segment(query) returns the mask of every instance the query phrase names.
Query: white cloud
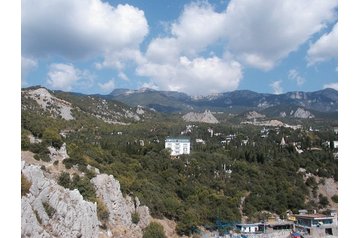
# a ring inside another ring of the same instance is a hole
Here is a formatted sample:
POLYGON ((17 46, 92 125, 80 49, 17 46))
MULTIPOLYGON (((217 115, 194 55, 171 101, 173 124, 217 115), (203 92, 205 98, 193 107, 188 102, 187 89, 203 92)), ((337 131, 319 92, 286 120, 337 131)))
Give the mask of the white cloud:
POLYGON ((281 1, 273 0, 231 0, 226 11, 225 24, 226 32, 229 42, 229 50, 237 54, 240 60, 249 65, 260 69, 267 70, 273 68, 278 61, 288 56, 290 52, 297 50, 299 46, 305 42, 315 33, 323 29, 328 21, 335 19, 335 9, 337 6, 337 0, 285 0, 281 1))
POLYGON ((184 10, 178 20, 172 23, 169 28, 170 28, 171 35, 167 37, 156 38, 151 41, 146 52, 146 56, 150 61, 154 61, 158 63, 164 63, 177 61, 180 56, 184 55, 188 57, 195 57, 209 46, 217 41, 223 33, 224 15, 216 12, 210 4, 206 2, 195 2, 185 6, 184 10))
POLYGON ((302 86, 304 84, 305 80, 299 73, 296 69, 291 69, 291 71, 290 69, 288 73, 288 77, 291 81, 292 80, 296 81, 297 86, 302 86))
POLYGON ((273 93, 276 94, 281 94, 283 93, 283 89, 281 85, 282 81, 275 81, 271 84, 270 85, 273 90, 273 93))
POLYGON ((323 89, 330 88, 334 89, 338 91, 338 83, 328 83, 330 84, 326 84, 322 87, 325 88, 323 89))
POLYGON ((211 93, 215 93, 224 91, 233 90, 237 88, 242 77, 241 65, 235 61, 228 62, 215 56, 210 58, 195 58, 191 60, 183 55, 176 63, 170 64, 158 64, 150 62, 142 65, 137 69, 137 73, 142 76, 147 76, 151 78, 154 84, 163 90, 178 91, 185 92, 192 95, 207 95, 211 93))
POLYGON ((98 84, 102 91, 108 92, 113 91, 114 87, 115 89, 115 84, 114 79, 112 79, 108 81, 107 82, 102 84, 103 83, 98 83, 98 84))
POLYGON ((69 64, 64 64, 58 63, 60 64, 52 64, 50 65, 50 69, 47 75, 49 77, 48 78, 47 82, 52 89, 57 89, 61 90, 70 91, 75 84, 78 83, 80 79, 85 79, 90 78, 87 72, 76 69, 73 65, 69 64))
MULTIPOLYGON (((161 89, 183 91, 192 94, 207 94, 236 89, 242 77, 242 68, 239 62, 263 70, 270 70, 281 60, 287 57, 289 53, 296 50, 314 34, 325 28, 327 23, 336 19, 335 9, 337 5, 337 0, 286 0, 282 1, 274 0, 231 0, 224 12, 218 12, 206 1, 197 2, 186 5, 179 18, 175 21, 169 24, 168 35, 152 39, 137 70, 138 75, 150 77, 151 81, 161 89), (202 53, 207 53, 207 49, 211 51, 210 57, 202 57, 202 53), (222 50, 222 57, 217 56, 222 50), (214 49, 219 49, 216 53, 214 49)), ((293 76, 299 86, 305 81, 303 77, 298 74, 293 76)), ((281 91, 280 82, 275 82, 276 93, 281 91)))
POLYGON ((318 63, 326 61, 333 58, 337 58, 338 54, 338 24, 336 23, 331 32, 325 34, 318 39, 315 43, 311 45, 307 53, 308 66, 314 65, 318 63))
POLYGON ((176 22, 172 24, 171 28, 171 32, 173 36, 175 36, 181 49, 187 54, 191 55, 195 55, 196 53, 201 51, 211 44, 218 40, 223 33, 224 29, 224 25, 225 15, 216 12, 210 4, 206 2, 196 2, 185 6, 184 11, 176 22))
POLYGON ((22 84, 26 84, 25 79, 26 81, 26 77, 29 72, 39 66, 36 60, 31 58, 23 57, 22 55, 21 60, 21 78, 22 84))
POLYGON ((86 57, 91 57, 104 56, 114 51, 120 51, 127 48, 136 49, 148 32, 148 25, 143 11, 129 5, 118 5, 114 7, 100 0, 82 0, 78 1, 66 0, 24 0, 22 3, 21 19, 22 33, 22 49, 23 53, 37 57, 43 56, 58 55, 72 59, 76 59, 86 57))

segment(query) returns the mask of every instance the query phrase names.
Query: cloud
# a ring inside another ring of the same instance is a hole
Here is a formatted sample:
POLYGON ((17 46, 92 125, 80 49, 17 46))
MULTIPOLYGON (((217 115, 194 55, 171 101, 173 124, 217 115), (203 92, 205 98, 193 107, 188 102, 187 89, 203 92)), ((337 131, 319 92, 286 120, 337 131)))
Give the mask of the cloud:
POLYGON ((65 0, 26 0, 22 2, 21 27, 22 25, 22 50, 23 54, 30 55, 34 57, 45 57, 53 55, 57 55, 71 59, 79 59, 87 57, 91 57, 104 56, 112 52, 120 51, 127 48, 136 49, 148 32, 148 25, 145 17, 144 12, 132 6, 119 4, 115 7, 99 0, 83 0, 79 1, 65 0))
POLYGON ((26 84, 25 80, 28 73, 32 70, 38 67, 38 64, 36 60, 31 58, 27 58, 22 56, 21 59, 21 78, 22 84, 26 84))
POLYGON ((82 71, 76 68, 71 64, 65 64, 60 63, 56 64, 51 64, 50 67, 48 74, 47 73, 48 78, 47 82, 52 89, 57 89, 61 90, 70 91, 74 85, 81 86, 87 86, 87 87, 91 86, 91 81, 93 80, 93 76, 87 71, 82 71))
POLYGON ((154 61, 158 63, 169 62, 169 61, 173 62, 177 60, 179 56, 195 57, 210 45, 215 43, 223 35, 224 15, 216 12, 210 4, 206 2, 195 2, 186 5, 180 17, 169 26, 170 35, 166 37, 155 38, 150 43, 146 52, 146 56, 150 61, 154 61))
POLYGON ((299 73, 297 70, 293 69, 289 70, 288 74, 288 78, 291 80, 297 81, 296 82, 298 86, 302 86, 304 84, 305 80, 299 73))
POLYGON ((177 91, 185 92, 191 95, 207 95, 211 93, 215 93, 225 91, 232 90, 237 88, 242 77, 241 65, 235 61, 229 61, 229 62, 215 56, 214 57, 206 58, 199 57, 191 60, 183 55, 176 63, 170 64, 160 64, 149 62, 138 67, 137 71, 138 75, 150 77, 155 85, 164 90, 177 91))
POLYGON ((272 0, 231 0, 226 10, 225 25, 227 37, 229 42, 228 46, 229 50, 238 55, 239 59, 248 65, 264 70, 268 70, 273 68, 277 62, 288 56, 289 53, 295 51, 315 33, 325 28, 327 22, 331 21, 336 18, 335 11, 337 4, 337 0, 286 0, 282 1, 272 0))
POLYGON ((271 84, 270 85, 273 90, 273 93, 276 94, 282 94, 283 92, 282 86, 281 85, 282 81, 275 81, 271 84))
POLYGON ((171 32, 173 36, 177 39, 180 49, 185 53, 190 55, 194 55, 199 52, 205 49, 208 45, 212 44, 218 40, 222 36, 224 29, 224 25, 225 15, 220 13, 215 12, 214 8, 210 4, 206 2, 195 2, 190 4, 186 5, 183 12, 177 21, 172 24, 171 28, 171 32))
POLYGON ((98 83, 98 84, 102 91, 109 92, 109 91, 113 91, 114 87, 115 89, 115 84, 114 79, 109 80, 108 82, 101 84, 103 83, 98 83))
POLYGON ((325 88, 323 89, 330 88, 334 89, 338 91, 338 81, 337 83, 332 83, 326 84, 322 87, 325 88))
MULTIPOLYGON (((287 57, 289 53, 296 50, 314 34, 325 28, 327 23, 336 19, 335 9, 337 5, 337 0, 303 0, 299 1, 291 0, 280 1, 274 0, 231 0, 224 12, 218 12, 206 0, 187 4, 178 19, 167 25, 169 34, 151 40, 136 71, 138 75, 149 77, 151 81, 161 89, 183 91, 192 94, 207 94, 236 89, 239 85, 242 75, 242 65, 254 67, 263 70, 270 70, 281 60, 287 57), (212 52, 209 57, 203 57, 208 51, 212 52)), ((296 71, 296 75, 291 75, 300 86, 305 80, 296 71)), ((277 92, 281 92, 280 83, 275 83, 277 92)))
POLYGON ((337 58, 338 54, 338 24, 336 23, 332 29, 331 32, 327 33, 322 36, 313 44, 312 44, 307 52, 307 56, 308 66, 311 66, 328 60, 333 58, 337 58))

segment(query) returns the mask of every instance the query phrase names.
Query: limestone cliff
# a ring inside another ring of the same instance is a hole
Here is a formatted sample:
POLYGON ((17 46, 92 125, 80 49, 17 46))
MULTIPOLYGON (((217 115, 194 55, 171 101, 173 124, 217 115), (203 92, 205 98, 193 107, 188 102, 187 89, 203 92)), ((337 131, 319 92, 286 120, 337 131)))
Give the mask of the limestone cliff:
POLYGON ((66 189, 60 186, 53 180, 46 177, 39 166, 32 165, 28 165, 22 162, 22 173, 31 183, 30 191, 27 195, 22 197, 22 202, 21 231, 22 237, 98 237, 99 231, 99 223, 97 215, 96 205, 90 202, 85 201, 80 193, 76 190, 72 190, 66 189))
POLYGON ((189 122, 197 122, 210 123, 215 124, 220 122, 213 116, 213 114, 208 110, 207 109, 204 113, 200 113, 190 112, 186 114, 183 116, 183 120, 189 122))
POLYGON ((140 205, 138 198, 133 199, 128 196, 124 197, 121 191, 119 182, 111 175, 103 174, 99 174, 91 180, 96 190, 96 196, 103 201, 109 212, 109 218, 106 226, 99 221, 97 214, 97 204, 91 202, 85 201, 79 191, 67 189, 57 184, 52 175, 45 172, 37 165, 31 165, 22 160, 22 167, 21 172, 31 184, 30 190, 22 199, 21 231, 22 237, 80 237, 85 238, 98 237, 119 237, 138 238, 142 237, 144 228, 147 227, 152 219, 149 213, 148 207, 140 205), (139 216, 139 221, 136 225, 132 221, 132 215, 135 211, 139 216))

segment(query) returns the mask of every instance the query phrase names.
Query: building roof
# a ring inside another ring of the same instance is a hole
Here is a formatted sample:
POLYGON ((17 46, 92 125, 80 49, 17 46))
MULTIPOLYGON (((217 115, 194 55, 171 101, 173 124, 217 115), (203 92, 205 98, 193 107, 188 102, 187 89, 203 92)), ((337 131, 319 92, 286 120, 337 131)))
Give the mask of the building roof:
POLYGON ((166 141, 173 140, 188 141, 190 141, 190 137, 184 136, 179 136, 175 137, 171 136, 167 136, 169 137, 166 137, 165 141, 166 139, 166 141))
POLYGON ((296 218, 309 219, 332 219, 333 217, 334 216, 330 216, 321 214, 305 214, 303 215, 295 215, 296 218))

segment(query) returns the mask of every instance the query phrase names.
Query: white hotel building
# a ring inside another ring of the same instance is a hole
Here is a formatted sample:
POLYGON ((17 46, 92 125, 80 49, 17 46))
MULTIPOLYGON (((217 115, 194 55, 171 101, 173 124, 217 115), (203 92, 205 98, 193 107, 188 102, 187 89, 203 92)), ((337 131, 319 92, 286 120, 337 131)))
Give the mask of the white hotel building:
POLYGON ((190 139, 187 137, 177 137, 179 138, 171 137, 167 137, 165 141, 165 148, 167 148, 171 149, 171 156, 175 156, 183 154, 190 154, 190 139))

